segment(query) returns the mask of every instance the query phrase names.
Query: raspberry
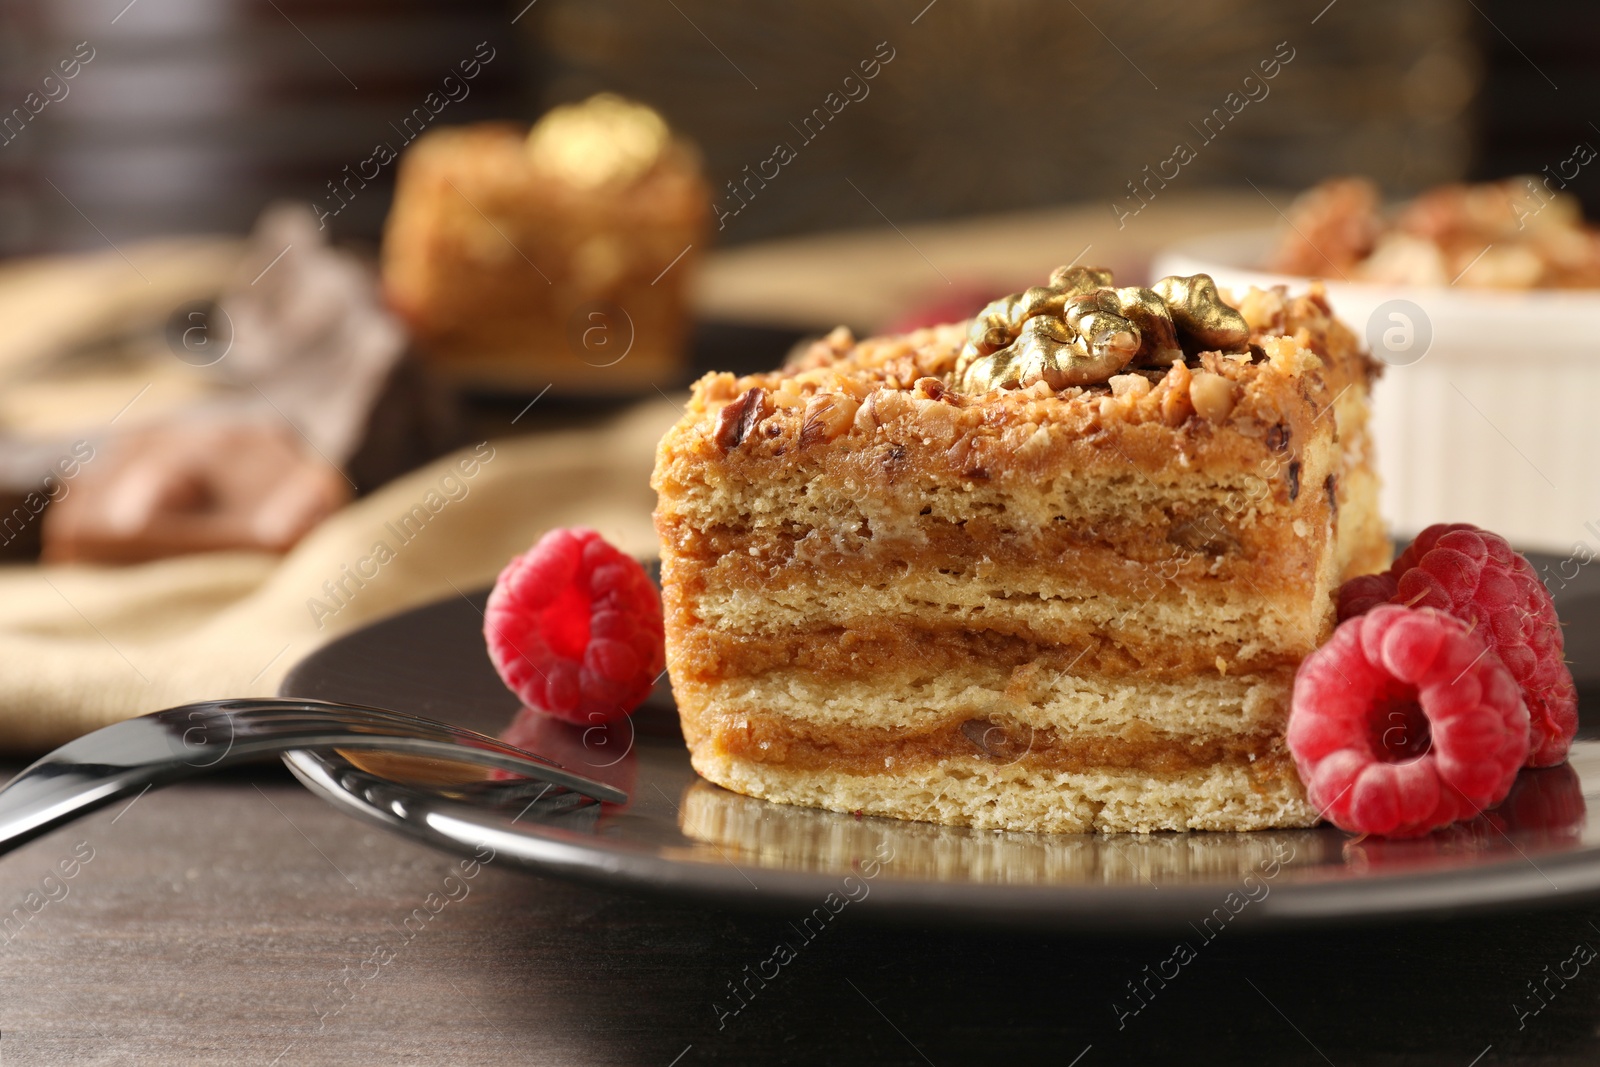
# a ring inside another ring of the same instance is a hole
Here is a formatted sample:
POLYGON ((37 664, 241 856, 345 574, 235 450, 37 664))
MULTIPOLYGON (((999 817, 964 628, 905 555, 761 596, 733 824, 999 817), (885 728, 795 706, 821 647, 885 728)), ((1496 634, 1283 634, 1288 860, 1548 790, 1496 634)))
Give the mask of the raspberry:
POLYGON ((573 723, 592 725, 626 716, 645 698, 664 665, 663 620, 659 594, 639 563, 603 540, 594 530, 576 528, 551 530, 525 554, 512 559, 499 576, 486 606, 484 630, 489 654, 502 680, 527 705, 573 723))
POLYGON ((1564 658, 1564 643, 1552 598, 1530 564, 1501 537, 1468 524, 1438 524, 1423 531, 1385 574, 1354 579, 1339 590, 1339 614, 1342 619, 1371 608, 1387 579, 1394 584, 1388 603, 1432 607, 1449 613, 1473 626, 1520 684, 1530 717, 1529 767, 1553 766, 1564 761, 1578 725, 1576 688, 1564 658))
POLYGON ((1345 830, 1393 836, 1414 836, 1474 815, 1505 798, 1528 752, 1528 717, 1516 680, 1465 623, 1440 611, 1384 605, 1341 624, 1328 642, 1304 660, 1296 677, 1287 740, 1309 800, 1327 818, 1345 830))
POLYGON ((1487 532, 1469 523, 1458 523, 1444 524, 1433 524, 1426 528, 1403 550, 1390 567, 1390 574, 1397 579, 1403 573, 1416 565, 1420 558, 1434 547, 1440 538, 1448 534, 1460 531, 1487 532))
POLYGON ((1397 582, 1392 574, 1385 572, 1356 577, 1344 583, 1338 591, 1337 615, 1340 622, 1364 614, 1373 608, 1391 601, 1397 590, 1397 582))

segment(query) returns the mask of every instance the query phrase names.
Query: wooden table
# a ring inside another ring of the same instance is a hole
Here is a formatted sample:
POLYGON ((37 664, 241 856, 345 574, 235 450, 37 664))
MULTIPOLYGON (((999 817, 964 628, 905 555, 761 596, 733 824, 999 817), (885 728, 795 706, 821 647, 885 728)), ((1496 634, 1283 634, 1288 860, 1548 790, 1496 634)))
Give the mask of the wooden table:
POLYGON ((727 988, 786 934, 788 915, 722 912, 679 901, 638 899, 486 866, 429 919, 404 921, 442 888, 459 861, 346 818, 273 769, 150 792, 38 840, 0 860, 0 905, 24 915, 0 940, 0 1064, 81 1063, 518 1063, 543 1064, 855 1063, 892 1064, 1182 1062, 1384 1064, 1594 1063, 1600 1054, 1600 965, 1585 967, 1519 1027, 1518 1010, 1537 1006, 1526 985, 1559 971, 1581 941, 1600 946, 1595 912, 1560 912, 1288 935, 1252 933, 1246 914, 1119 1026, 1113 1003, 1134 1006, 1124 985, 1172 954, 1166 940, 1082 938, 880 925, 846 914, 719 1030, 715 1005, 733 1006, 727 988))

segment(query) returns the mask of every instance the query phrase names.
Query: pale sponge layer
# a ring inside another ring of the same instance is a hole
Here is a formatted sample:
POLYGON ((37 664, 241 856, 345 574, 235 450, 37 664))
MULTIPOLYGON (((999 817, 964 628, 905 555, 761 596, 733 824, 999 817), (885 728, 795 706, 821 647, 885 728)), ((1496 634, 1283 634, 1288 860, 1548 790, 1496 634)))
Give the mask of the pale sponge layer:
POLYGON ((1030 664, 1008 672, 969 664, 910 668, 869 678, 826 677, 806 672, 774 671, 757 678, 733 677, 706 683, 686 683, 688 702, 698 708, 697 719, 730 721, 757 711, 805 724, 823 738, 831 730, 922 730, 952 721, 995 719, 1066 736, 1101 738, 1145 737, 1191 739, 1249 736, 1284 729, 1293 674, 1223 675, 1214 672, 1183 681, 1154 681, 1130 676, 1110 677, 1034 670, 1030 664))
POLYGON ((753 763, 702 747, 693 753, 693 766, 702 776, 729 789, 768 800, 848 812, 932 821, 981 829, 1026 829, 1061 833, 1184 830, 1242 831, 1315 825, 1319 815, 1306 801, 1291 766, 1261 776, 1248 767, 1220 765, 1158 780, 1139 772, 1102 771, 1082 773, 1037 771, 1022 765, 997 766, 980 758, 954 758, 932 765, 876 774, 848 774, 830 770, 803 770, 753 763))

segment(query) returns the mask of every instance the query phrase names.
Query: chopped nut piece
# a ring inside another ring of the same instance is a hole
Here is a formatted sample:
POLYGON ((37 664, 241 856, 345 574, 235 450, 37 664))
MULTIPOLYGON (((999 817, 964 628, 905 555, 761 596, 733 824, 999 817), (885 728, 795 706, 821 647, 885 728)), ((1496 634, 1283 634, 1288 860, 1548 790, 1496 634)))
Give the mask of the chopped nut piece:
POLYGON ((903 391, 888 389, 877 389, 868 396, 866 400, 856 412, 854 418, 854 426, 871 434, 878 427, 907 413, 911 408, 912 402, 903 391))
POLYGON ((1142 375, 1134 374, 1112 376, 1107 383, 1111 388, 1114 397, 1121 397, 1128 396, 1137 399, 1149 394, 1152 388, 1150 381, 1142 375))
POLYGON ((1190 398, 1190 373, 1184 363, 1175 362, 1162 382, 1161 409, 1163 421, 1170 426, 1179 426, 1195 411, 1190 398))
POLYGON ((742 443, 764 414, 765 390, 753 386, 719 411, 713 441, 721 451, 726 452, 742 443))
POLYGON ((703 398, 708 401, 725 401, 733 399, 736 394, 737 377, 729 373, 721 372, 709 376, 703 391, 703 398))
POLYGON ((956 409, 948 403, 924 399, 913 401, 918 409, 915 422, 915 430, 923 435, 923 443, 931 447, 944 448, 960 433, 956 409))
POLYGON ((850 349, 856 342, 853 332, 848 326, 840 325, 835 327, 822 339, 825 344, 836 353, 842 354, 850 349))
POLYGON ((812 444, 831 442, 849 429, 860 404, 848 395, 823 393, 812 397, 806 406, 800 436, 800 445, 804 447, 812 444))
POLYGON ((877 424, 881 425, 906 415, 912 411, 912 402, 905 392, 896 390, 878 390, 870 399, 873 409, 873 416, 877 424))
POLYGON ((1236 402, 1235 390, 1232 382, 1222 375, 1207 371, 1193 372, 1189 390, 1190 398, 1198 414, 1209 422, 1220 425, 1231 413, 1236 402))
POLYGON ((852 424, 854 428, 869 434, 874 432, 878 424, 875 414, 875 399, 878 393, 874 392, 868 395, 866 399, 860 403, 853 417, 852 424))

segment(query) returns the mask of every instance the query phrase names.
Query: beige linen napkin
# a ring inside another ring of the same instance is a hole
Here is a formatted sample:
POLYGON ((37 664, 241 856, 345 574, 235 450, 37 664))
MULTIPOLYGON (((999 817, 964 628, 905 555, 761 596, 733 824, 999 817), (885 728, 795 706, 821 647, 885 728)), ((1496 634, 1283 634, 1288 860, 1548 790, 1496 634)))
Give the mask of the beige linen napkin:
POLYGON ((654 552, 653 493, 647 485, 656 441, 681 412, 676 402, 650 400, 596 429, 491 440, 420 469, 333 515, 283 558, 249 553, 208 554, 127 567, 0 567, 0 749, 16 753, 42 751, 116 720, 191 701, 272 693, 292 665, 320 644, 382 616, 488 585, 507 560, 553 526, 590 525, 627 552, 654 552))

